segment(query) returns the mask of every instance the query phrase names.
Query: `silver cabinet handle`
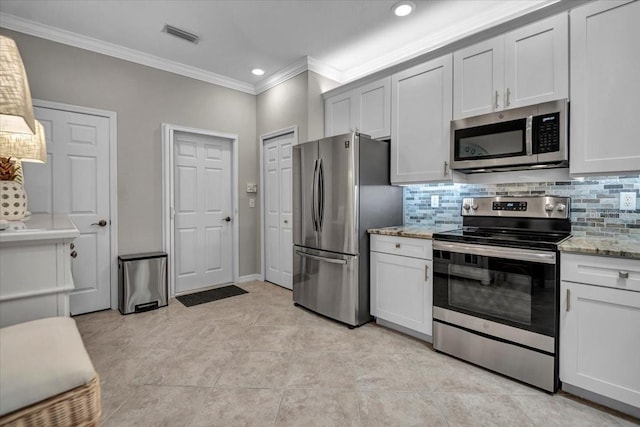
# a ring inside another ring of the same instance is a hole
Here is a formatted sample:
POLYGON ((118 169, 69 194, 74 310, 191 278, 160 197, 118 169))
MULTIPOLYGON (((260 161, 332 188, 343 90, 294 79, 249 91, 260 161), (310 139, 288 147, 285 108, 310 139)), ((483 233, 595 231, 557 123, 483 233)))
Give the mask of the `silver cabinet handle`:
POLYGON ((344 265, 347 264, 347 261, 342 259, 338 259, 319 256, 306 253, 300 251, 296 251, 296 254, 301 255, 299 256, 310 258, 315 260, 327 262, 331 263, 344 265))
POLYGON ((448 171, 448 163, 446 160, 444 163, 444 167, 443 176, 445 176, 445 178, 448 174, 447 169, 448 171))
POLYGON ((425 282, 428 281, 429 276, 428 275, 428 265, 425 265, 425 282))
POLYGON ((570 310, 570 289, 567 289, 566 292, 566 311, 569 312, 570 310))
POLYGON ((396 243, 395 246, 396 248, 400 248, 401 246, 401 244, 400 243, 396 243))
POLYGON ((499 107, 499 93, 496 89, 495 94, 495 101, 494 108, 497 110, 499 107))
POLYGON ((510 96, 511 92, 509 88, 507 88, 506 95, 506 107, 510 106, 510 96))
POLYGON ((619 271, 619 278, 626 279, 630 278, 629 277, 629 272, 627 271, 619 271))

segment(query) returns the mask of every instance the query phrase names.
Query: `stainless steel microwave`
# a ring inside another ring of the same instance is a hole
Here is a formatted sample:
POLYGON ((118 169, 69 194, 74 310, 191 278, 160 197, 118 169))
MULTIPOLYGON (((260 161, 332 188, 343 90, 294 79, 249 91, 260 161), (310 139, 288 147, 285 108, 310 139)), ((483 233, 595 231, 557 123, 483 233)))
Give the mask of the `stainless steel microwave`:
POLYGON ((566 99, 456 120, 451 122, 451 169, 465 173, 559 167, 568 167, 568 103, 566 99))

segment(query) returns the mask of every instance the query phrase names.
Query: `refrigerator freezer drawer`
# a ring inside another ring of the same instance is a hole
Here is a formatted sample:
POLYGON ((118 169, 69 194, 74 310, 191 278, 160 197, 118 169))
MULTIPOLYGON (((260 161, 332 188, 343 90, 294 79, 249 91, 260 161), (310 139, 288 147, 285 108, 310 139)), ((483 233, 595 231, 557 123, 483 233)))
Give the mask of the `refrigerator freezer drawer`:
POLYGON ((294 245, 294 270, 293 299, 295 303, 318 313, 355 327, 360 324, 359 311, 363 309, 368 311, 368 307, 359 307, 358 264, 358 256, 344 255, 301 247, 294 245))

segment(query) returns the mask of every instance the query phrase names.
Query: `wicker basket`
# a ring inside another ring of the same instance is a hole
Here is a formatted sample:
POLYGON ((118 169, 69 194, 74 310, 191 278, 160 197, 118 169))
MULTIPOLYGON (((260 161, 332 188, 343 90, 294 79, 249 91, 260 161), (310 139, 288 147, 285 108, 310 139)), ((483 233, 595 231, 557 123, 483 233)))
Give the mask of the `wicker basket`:
POLYGON ((101 413, 99 378, 97 374, 90 382, 84 385, 8 414, 0 418, 0 426, 30 427, 35 426, 41 427, 50 426, 97 426, 101 413))

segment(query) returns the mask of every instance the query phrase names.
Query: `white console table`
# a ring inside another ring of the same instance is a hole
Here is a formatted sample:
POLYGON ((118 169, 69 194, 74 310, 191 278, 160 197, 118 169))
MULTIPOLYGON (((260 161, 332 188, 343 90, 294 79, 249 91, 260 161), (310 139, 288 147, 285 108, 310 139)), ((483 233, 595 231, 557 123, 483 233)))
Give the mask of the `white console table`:
POLYGON ((75 238, 79 236, 79 231, 65 214, 34 214, 23 222, 11 221, 7 229, 0 231, 0 327, 6 326, 42 318, 69 315, 69 293, 74 287, 71 271, 71 244, 75 238))

